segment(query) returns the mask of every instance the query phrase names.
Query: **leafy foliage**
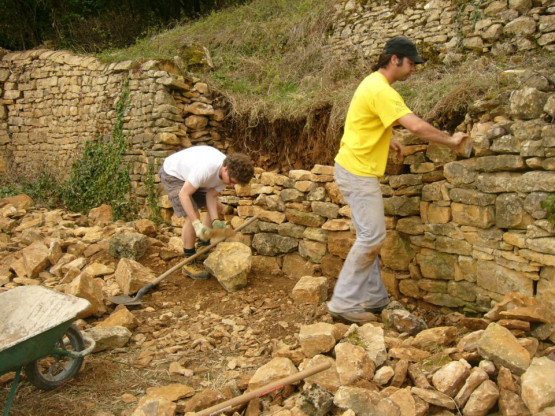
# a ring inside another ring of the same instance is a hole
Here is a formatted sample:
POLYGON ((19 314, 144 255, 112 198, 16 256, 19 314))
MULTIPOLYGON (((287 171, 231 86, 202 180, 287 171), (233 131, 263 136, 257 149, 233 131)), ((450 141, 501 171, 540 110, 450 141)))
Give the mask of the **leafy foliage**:
POLYGON ((151 212, 150 219, 157 224, 163 223, 164 221, 161 215, 161 209, 159 205, 158 206, 159 190, 155 186, 155 164, 148 164, 146 176, 145 181, 145 185, 147 192, 147 204, 151 212))
POLYGON ((34 179, 24 178, 16 183, 10 180, 10 183, 0 184, 0 198, 22 194, 27 194, 32 198, 36 206, 52 207, 60 204, 60 194, 61 188, 56 178, 46 173, 42 172, 34 179))
POLYGON ((123 164, 123 157, 127 148, 127 141, 123 131, 123 116, 128 103, 128 81, 125 82, 121 96, 116 104, 116 120, 111 137, 105 138, 98 137, 94 140, 86 142, 82 154, 72 165, 71 172, 68 180, 64 185, 62 192, 62 200, 70 209, 78 212, 87 213, 90 209, 105 204, 111 205, 116 219, 124 217, 132 210, 132 205, 127 196, 130 189, 129 164, 123 164))

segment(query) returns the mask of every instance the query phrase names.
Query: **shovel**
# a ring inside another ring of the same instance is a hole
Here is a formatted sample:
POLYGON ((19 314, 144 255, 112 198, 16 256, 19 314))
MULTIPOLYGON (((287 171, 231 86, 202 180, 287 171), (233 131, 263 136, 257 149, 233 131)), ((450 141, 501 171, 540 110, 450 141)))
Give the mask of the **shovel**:
POLYGON ((255 220, 257 219, 257 214, 233 230, 229 229, 217 229, 212 231, 210 235, 213 238, 217 237, 217 239, 210 244, 202 249, 192 256, 188 257, 165 272, 151 282, 141 288, 134 297, 123 295, 116 296, 106 299, 110 302, 128 306, 141 305, 141 300, 148 291, 159 284, 162 280, 186 264, 192 261, 224 240, 249 225, 255 220))

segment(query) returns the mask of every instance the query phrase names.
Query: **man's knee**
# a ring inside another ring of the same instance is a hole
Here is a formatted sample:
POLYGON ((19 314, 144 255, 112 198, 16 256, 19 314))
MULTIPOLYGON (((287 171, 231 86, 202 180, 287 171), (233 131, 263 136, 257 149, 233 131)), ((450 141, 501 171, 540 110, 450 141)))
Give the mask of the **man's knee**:
POLYGON ((383 245, 384 241, 383 240, 379 243, 374 245, 368 246, 365 247, 365 253, 369 260, 372 262, 376 259, 380 252, 381 248, 383 245))

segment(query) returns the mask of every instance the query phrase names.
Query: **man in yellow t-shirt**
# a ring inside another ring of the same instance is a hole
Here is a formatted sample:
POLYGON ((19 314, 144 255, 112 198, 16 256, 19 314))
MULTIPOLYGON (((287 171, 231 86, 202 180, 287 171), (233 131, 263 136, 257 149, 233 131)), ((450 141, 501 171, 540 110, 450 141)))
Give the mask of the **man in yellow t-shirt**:
POLYGON ((328 311, 333 316, 350 322, 361 323, 375 320, 373 313, 378 313, 389 304, 389 296, 381 278, 378 255, 386 235, 383 201, 378 178, 384 174, 390 148, 402 155, 402 145, 391 138, 392 126, 401 125, 424 140, 456 147, 467 134, 459 133, 449 136, 413 114, 397 91, 390 86, 395 82, 405 80, 414 72, 416 64, 423 63, 413 42, 406 37, 398 36, 388 41, 371 74, 362 81, 355 92, 348 111, 339 151, 335 159, 335 180, 351 210, 352 220, 358 236, 346 259, 335 286, 333 297, 328 303, 328 311))

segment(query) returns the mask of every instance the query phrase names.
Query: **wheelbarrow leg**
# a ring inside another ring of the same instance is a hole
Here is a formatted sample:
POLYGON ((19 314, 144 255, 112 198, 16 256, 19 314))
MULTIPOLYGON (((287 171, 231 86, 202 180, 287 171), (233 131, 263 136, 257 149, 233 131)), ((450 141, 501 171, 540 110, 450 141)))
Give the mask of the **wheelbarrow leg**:
POLYGON ((16 372, 16 374, 11 387, 6 406, 4 412, 3 416, 8 416, 10 407, 16 392, 17 385, 19 380, 22 368, 21 366, 16 372))

